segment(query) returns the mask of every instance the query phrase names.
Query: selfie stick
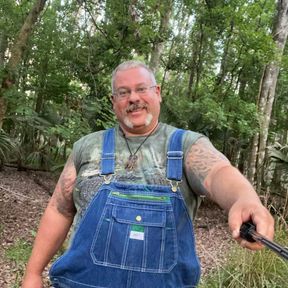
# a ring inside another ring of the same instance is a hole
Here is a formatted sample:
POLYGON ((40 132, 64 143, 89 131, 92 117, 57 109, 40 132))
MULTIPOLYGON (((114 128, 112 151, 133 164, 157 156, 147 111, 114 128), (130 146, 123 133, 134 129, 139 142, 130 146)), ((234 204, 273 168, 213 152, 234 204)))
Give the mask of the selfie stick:
POLYGON ((267 247, 280 256, 287 260, 288 260, 288 249, 283 247, 280 245, 274 242, 269 240, 257 232, 256 233, 256 228, 254 224, 250 221, 243 224, 242 225, 240 229, 240 237, 248 241, 249 242, 258 242, 265 245, 267 247))

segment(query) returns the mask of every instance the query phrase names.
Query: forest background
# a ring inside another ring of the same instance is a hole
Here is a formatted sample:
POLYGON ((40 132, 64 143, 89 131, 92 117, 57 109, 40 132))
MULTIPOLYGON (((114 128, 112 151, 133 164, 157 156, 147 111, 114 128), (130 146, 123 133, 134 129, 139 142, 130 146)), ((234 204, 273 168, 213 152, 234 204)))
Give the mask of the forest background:
POLYGON ((161 85, 163 98, 161 120, 175 126, 200 132, 208 136, 216 147, 226 155, 230 160, 253 184, 265 204, 282 223, 282 229, 287 232, 288 203, 288 54, 286 42, 288 31, 288 0, 129 0, 49 0, 0 0, 0 168, 11 166, 21 170, 26 169, 52 171, 60 171, 75 141, 85 134, 110 127, 115 123, 110 101, 111 89, 111 73, 120 62, 130 59, 138 59, 147 63, 156 74, 157 81, 161 85))

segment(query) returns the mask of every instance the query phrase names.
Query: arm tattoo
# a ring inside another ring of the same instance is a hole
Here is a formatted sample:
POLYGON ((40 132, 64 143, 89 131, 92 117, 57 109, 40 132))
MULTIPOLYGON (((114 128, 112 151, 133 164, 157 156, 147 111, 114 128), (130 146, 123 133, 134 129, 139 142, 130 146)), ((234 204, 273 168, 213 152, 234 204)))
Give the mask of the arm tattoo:
POLYGON ((61 214, 68 218, 74 217, 76 210, 73 200, 73 190, 76 180, 76 170, 74 164, 72 155, 70 155, 61 174, 57 184, 55 190, 51 199, 51 205, 55 207, 61 214))
POLYGON ((192 178, 195 182, 197 186, 202 186, 197 188, 201 194, 205 194, 209 193, 204 185, 204 181, 211 171, 217 166, 223 166, 229 165, 229 161, 222 153, 217 150, 207 138, 202 137, 193 144, 190 149, 186 158, 185 163, 186 168, 188 173, 191 173, 192 178))

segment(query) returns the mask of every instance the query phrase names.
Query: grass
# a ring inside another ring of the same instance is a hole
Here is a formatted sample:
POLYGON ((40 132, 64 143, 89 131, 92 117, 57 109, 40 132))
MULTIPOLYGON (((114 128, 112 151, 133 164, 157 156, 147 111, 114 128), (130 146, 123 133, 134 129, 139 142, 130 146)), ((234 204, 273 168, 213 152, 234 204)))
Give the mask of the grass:
POLYGON ((14 261, 18 264, 23 264, 27 263, 28 260, 32 250, 32 245, 21 239, 14 244, 5 251, 5 257, 9 260, 14 261))
MULTIPOLYGON (((203 278, 200 283, 199 288, 220 288, 224 287, 231 288, 276 288, 280 288, 287 287, 288 277, 288 261, 280 257, 269 249, 265 248, 260 251, 254 252, 244 249, 235 245, 230 254, 228 262, 213 273, 203 278)), ((286 227, 278 228, 276 231, 275 241, 284 246, 288 246, 287 229, 287 225, 286 227)))
POLYGON ((17 268, 14 273, 14 283, 9 286, 9 288, 19 288, 21 284, 20 283, 25 269, 25 265, 27 262, 30 256, 32 249, 32 245, 21 239, 20 239, 15 242, 15 244, 8 248, 5 252, 5 258, 16 263, 17 267, 17 268))

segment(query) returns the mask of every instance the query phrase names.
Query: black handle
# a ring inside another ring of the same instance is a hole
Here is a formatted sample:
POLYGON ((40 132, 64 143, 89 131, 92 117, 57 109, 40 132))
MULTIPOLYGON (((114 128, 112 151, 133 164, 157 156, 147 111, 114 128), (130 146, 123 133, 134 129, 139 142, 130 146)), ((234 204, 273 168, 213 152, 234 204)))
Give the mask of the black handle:
POLYGON ((261 243, 285 259, 288 260, 288 249, 285 248, 278 244, 274 242, 269 240, 262 235, 260 233, 256 232, 256 227, 252 221, 248 221, 248 222, 242 224, 240 230, 240 237, 248 241, 249 242, 256 242, 256 241, 261 243))
POLYGON ((242 224, 240 230, 240 237, 248 241, 249 242, 256 242, 256 240, 252 237, 254 231, 255 233, 255 228, 256 228, 253 222, 249 221, 247 222, 242 224))

